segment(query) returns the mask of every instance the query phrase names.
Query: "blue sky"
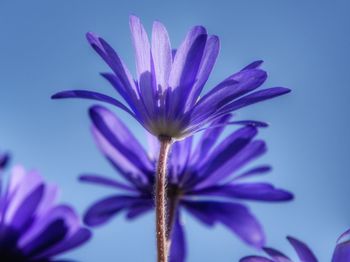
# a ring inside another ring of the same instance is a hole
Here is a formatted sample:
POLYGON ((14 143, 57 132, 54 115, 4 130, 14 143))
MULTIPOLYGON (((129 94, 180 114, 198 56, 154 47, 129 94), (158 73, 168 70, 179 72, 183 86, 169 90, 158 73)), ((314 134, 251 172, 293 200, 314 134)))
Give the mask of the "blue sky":
MULTIPOLYGON (((15 163, 22 163, 28 168, 38 168, 47 179, 60 185, 62 189, 62 200, 73 204, 81 214, 91 202, 111 192, 105 189, 79 184, 76 179, 78 174, 88 171, 115 176, 114 171, 98 152, 91 138, 87 109, 91 103, 84 101, 51 101, 49 96, 62 89, 83 88, 113 94, 113 90, 97 73, 108 69, 87 45, 84 34, 91 30, 103 36, 116 48, 130 68, 134 68, 133 55, 128 26, 128 14, 139 15, 149 30, 153 20, 160 20, 167 26, 174 46, 178 45, 190 27, 199 24, 206 26, 209 32, 220 36, 222 47, 218 61, 206 88, 210 87, 228 75, 254 60, 263 59, 270 76, 266 86, 286 86, 294 91, 289 95, 240 111, 240 117, 266 120, 272 125, 261 132, 260 137, 267 140, 269 151, 260 162, 273 164, 274 170, 266 179, 296 193, 295 202, 287 204, 249 204, 253 211, 261 220, 266 230, 269 245, 281 249, 294 256, 285 239, 286 234, 301 238, 311 246, 321 261, 329 261, 338 235, 350 226, 350 211, 348 207, 350 175, 348 171, 350 142, 349 138, 350 60, 350 4, 348 0, 318 1, 287 0, 211 1, 130 1, 34 0, 29 1, 1 0, 0 5, 0 120, 0 148, 12 150, 15 163)), ((107 225, 94 231, 95 238, 86 246, 65 256, 85 262, 106 261, 152 261, 155 257, 153 216, 150 214, 129 224, 121 215, 107 225)), ((237 261, 242 255, 257 253, 243 244, 233 235, 221 227, 207 229, 185 215, 189 248, 189 261, 237 261)), ((140 126, 121 112, 116 112, 142 140, 144 132, 140 126)))

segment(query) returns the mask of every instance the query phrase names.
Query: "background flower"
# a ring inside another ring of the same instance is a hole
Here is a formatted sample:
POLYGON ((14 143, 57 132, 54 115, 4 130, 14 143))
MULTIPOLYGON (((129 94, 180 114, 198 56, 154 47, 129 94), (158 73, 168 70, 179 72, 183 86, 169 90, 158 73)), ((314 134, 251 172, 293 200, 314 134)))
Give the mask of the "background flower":
MULTIPOLYGON (((331 262, 343 262, 350 261, 350 230, 347 230, 338 238, 336 247, 335 248, 331 262)), ((292 262, 292 260, 285 255, 279 251, 272 248, 267 248, 267 246, 264 250, 266 254, 270 257, 270 259, 260 256, 249 256, 241 259, 240 262, 292 262)), ((287 237, 287 239, 292 246, 296 252, 301 262, 316 262, 318 261, 316 257, 313 253, 311 249, 304 243, 292 237, 287 237)))
MULTIPOLYGON (((287 201, 293 198, 292 194, 282 189, 277 189, 269 183, 249 182, 244 181, 251 177, 264 174, 270 170, 269 166, 264 165, 239 173, 241 169, 251 161, 265 153, 266 147, 263 141, 254 139, 257 133, 257 128, 250 126, 243 127, 232 133, 219 142, 219 137, 224 128, 224 123, 230 121, 230 115, 225 115, 212 124, 213 126, 204 132, 196 146, 192 148, 192 138, 188 138, 183 141, 175 143, 171 152, 169 162, 167 191, 168 190, 169 225, 173 225, 172 240, 171 261, 184 261, 186 254, 186 246, 183 225, 181 221, 181 211, 185 210, 201 222, 208 226, 222 224, 248 244, 257 247, 262 247, 265 243, 265 237, 261 225, 242 200, 251 200, 272 202, 279 201, 287 201)), ((85 222, 91 226, 97 226, 105 223, 122 211, 126 211, 128 219, 133 219, 153 209, 154 174, 158 143, 153 136, 149 135, 150 147, 147 152, 132 134, 115 115, 105 108, 100 106, 90 108, 90 114, 93 124, 92 132, 99 148, 113 166, 124 179, 123 182, 98 175, 86 174, 80 177, 81 181, 89 182, 122 190, 123 192, 103 199, 97 202, 90 207, 85 216, 85 222)))
POLYGON ((125 111, 135 119, 151 133, 156 136, 165 136, 180 139, 190 135, 226 114, 246 106, 288 93, 289 89, 281 87, 270 88, 252 92, 265 82, 268 74, 259 68, 263 61, 255 61, 236 73, 231 75, 217 85, 202 97, 200 95, 214 65, 219 52, 219 38, 213 35, 209 35, 203 26, 195 26, 189 31, 184 40, 177 50, 172 50, 168 34, 164 26, 159 22, 153 22, 152 39, 150 43, 146 32, 138 17, 130 16, 130 26, 135 54, 137 79, 135 80, 113 48, 102 38, 93 33, 88 33, 87 38, 90 44, 114 72, 101 75, 108 80, 123 98, 128 106, 116 99, 100 93, 82 90, 65 91, 52 95, 53 99, 70 98, 82 98, 102 101, 113 105, 125 111))
POLYGON ((25 171, 23 167, 17 166, 12 169, 7 188, 2 188, 0 198, 0 255, 1 261, 8 262, 26 262, 31 261, 36 262, 65 261, 54 257, 66 251, 73 249, 85 243, 90 237, 90 231, 80 225, 79 218, 73 209, 67 205, 59 205, 55 204, 56 199, 58 192, 58 188, 52 185, 46 184, 38 173, 34 171, 25 171))

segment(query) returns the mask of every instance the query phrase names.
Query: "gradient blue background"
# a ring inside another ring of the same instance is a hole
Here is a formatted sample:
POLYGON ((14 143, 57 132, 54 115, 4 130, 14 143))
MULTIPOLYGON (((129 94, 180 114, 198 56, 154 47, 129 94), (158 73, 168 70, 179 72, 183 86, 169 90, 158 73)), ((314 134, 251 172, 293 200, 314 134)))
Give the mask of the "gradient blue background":
MULTIPOLYGON (((177 46, 189 28, 196 24, 204 24, 210 32, 220 36, 222 44, 221 54, 206 89, 255 59, 265 59, 265 68, 271 73, 267 85, 282 85, 294 89, 292 94, 240 111, 240 117, 265 120, 271 123, 271 127, 262 131, 260 137, 267 139, 270 151, 260 162, 273 164, 275 170, 265 178, 296 193, 296 200, 288 205, 255 203, 249 204, 265 226, 269 245, 283 250, 295 257, 285 238, 288 233, 304 240, 311 246, 321 261, 329 261, 337 236, 350 226, 349 195, 349 141, 350 57, 350 5, 348 0, 302 0, 180 1, 40 0, 21 1, 15 0, 0 0, 0 148, 13 151, 15 162, 41 170, 46 178, 62 187, 62 199, 71 203, 82 213, 91 202, 111 192, 103 188, 79 184, 76 180, 77 175, 86 170, 114 176, 114 171, 97 150, 91 138, 86 110, 91 103, 84 101, 50 101, 49 96, 60 89, 83 88, 113 94, 113 90, 97 73, 108 69, 86 43, 84 33, 93 30, 108 39, 133 70, 134 64, 128 26, 128 16, 131 12, 140 16, 149 30, 153 19, 162 20, 169 30, 173 45, 177 46)), ((107 225, 94 231, 95 237, 88 245, 65 256, 87 262, 108 261, 154 261, 155 255, 152 213, 129 224, 120 216, 107 225)), ((242 256, 257 252, 242 244, 234 235, 219 226, 211 230, 204 227, 186 216, 187 233, 189 245, 189 261, 236 261, 242 256)), ((142 140, 143 136, 142 128, 123 113, 117 112, 142 140)))

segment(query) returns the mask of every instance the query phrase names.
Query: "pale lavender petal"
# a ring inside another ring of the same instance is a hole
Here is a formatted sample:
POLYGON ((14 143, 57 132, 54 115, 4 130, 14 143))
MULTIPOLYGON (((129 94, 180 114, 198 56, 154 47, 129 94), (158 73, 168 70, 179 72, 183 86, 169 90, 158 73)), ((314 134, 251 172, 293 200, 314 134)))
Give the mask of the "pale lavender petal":
POLYGON ((153 161, 156 161, 158 158, 160 146, 159 140, 152 134, 146 131, 147 140, 148 148, 148 154, 149 158, 153 161))
POLYGON ((165 91, 168 86, 168 81, 171 69, 172 63, 172 52, 169 38, 168 33, 166 29, 162 23, 157 21, 153 23, 152 37, 152 41, 151 48, 154 65, 154 70, 157 84, 157 88, 163 92, 165 91))
MULTIPOLYGON (((135 51, 136 69, 138 78, 140 84, 141 76, 144 72, 151 72, 151 53, 149 41, 147 34, 139 18, 135 16, 130 16, 129 23, 132 36, 133 44, 135 51)), ((150 84, 145 85, 150 87, 150 84)))
POLYGON ((288 236, 287 238, 290 243, 293 247, 297 253, 301 261, 306 262, 315 262, 319 261, 317 259, 309 247, 304 243, 292 237, 288 236))
POLYGON ((135 16, 130 16, 129 23, 134 47, 135 51, 136 69, 138 81, 141 97, 148 111, 153 115, 156 102, 155 98, 156 92, 153 81, 152 74, 151 52, 149 40, 146 32, 139 18, 135 16))
POLYGON ((25 172, 25 171, 22 167, 16 166, 12 171, 13 176, 18 178, 14 178, 13 182, 9 183, 13 185, 10 187, 9 194, 10 201, 7 207, 5 216, 4 220, 6 224, 10 224, 13 220, 13 218, 17 211, 19 207, 28 196, 37 188, 44 182, 41 177, 37 172, 33 171, 29 172, 25 172), (16 182, 14 181, 18 179, 21 181, 16 182), (17 186, 14 185, 18 182, 17 186))

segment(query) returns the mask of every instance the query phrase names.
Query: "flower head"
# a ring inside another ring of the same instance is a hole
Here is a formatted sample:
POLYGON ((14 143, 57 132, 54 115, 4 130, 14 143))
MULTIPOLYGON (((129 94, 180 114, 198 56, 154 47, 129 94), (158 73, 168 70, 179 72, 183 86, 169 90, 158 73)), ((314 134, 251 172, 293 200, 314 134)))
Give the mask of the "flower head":
MULTIPOLYGON (((211 226, 218 224, 224 225, 248 244, 257 247, 262 247, 266 241, 261 225, 242 200, 253 200, 270 202, 292 200, 292 194, 267 183, 245 182, 247 178, 263 174, 269 171, 270 167, 263 165, 244 172, 238 173, 244 166, 254 159, 260 156, 267 150, 264 141, 254 139, 257 133, 257 128, 250 126, 243 127, 232 133, 219 142, 219 137, 223 130, 223 124, 230 121, 230 115, 224 115, 212 124, 212 128, 207 129, 200 138, 197 146, 192 146, 192 137, 174 143, 168 162, 168 183, 167 187, 168 199, 169 228, 173 227, 171 236, 172 238, 171 261, 184 261, 186 248, 182 222, 180 216, 184 209, 195 218, 206 225, 211 226)), ((92 131, 98 146, 107 159, 125 180, 124 182, 93 174, 85 174, 80 177, 81 181, 107 186, 124 191, 96 202, 90 207, 85 216, 85 222, 91 226, 98 226, 108 221, 120 212, 126 211, 128 219, 135 218, 154 208, 153 197, 155 174, 155 164, 159 144, 153 136, 149 136, 150 147, 147 152, 132 134, 112 112, 102 106, 95 106, 90 109, 90 114, 93 124, 92 131)))
POLYGON ((127 112, 156 137, 163 136, 180 139, 192 134, 209 124, 216 121, 226 114, 246 106, 290 92, 288 88, 278 87, 254 91, 264 83, 267 77, 266 71, 259 69, 262 61, 253 62, 240 71, 228 77, 203 96, 200 96, 212 70, 219 52, 219 40, 217 36, 208 34, 205 28, 201 26, 195 26, 189 31, 184 40, 177 50, 172 49, 167 31, 160 22, 153 22, 152 37, 150 42, 146 32, 138 17, 130 16, 130 26, 135 54, 137 76, 135 80, 118 55, 108 43, 102 38, 93 33, 88 33, 87 38, 90 44, 108 65, 114 73, 102 73, 102 76, 108 80, 125 101, 128 106, 116 99, 100 93, 82 90, 64 91, 54 95, 53 99, 66 98, 82 98, 102 101, 113 105, 127 112))
POLYGON ((57 187, 45 183, 40 175, 34 171, 27 172, 21 166, 17 166, 12 169, 12 173, 9 180, 8 186, 1 191, 0 198, 0 253, 1 261, 8 262, 45 262, 54 261, 55 256, 79 246, 86 242, 90 237, 90 232, 81 226, 78 216, 70 206, 55 204, 58 191, 57 187))
MULTIPOLYGON (((334 251, 333 256, 331 262, 343 262, 350 261, 350 230, 347 230, 338 238, 336 247, 334 251)), ((250 256, 242 258, 239 262, 292 262, 292 260, 281 252, 275 249, 267 247, 263 249, 270 258, 269 259, 261 256, 250 256)), ((310 248, 304 243, 299 240, 289 236, 287 239, 292 246, 296 252, 301 262, 316 262, 318 261, 316 257, 310 248)))

